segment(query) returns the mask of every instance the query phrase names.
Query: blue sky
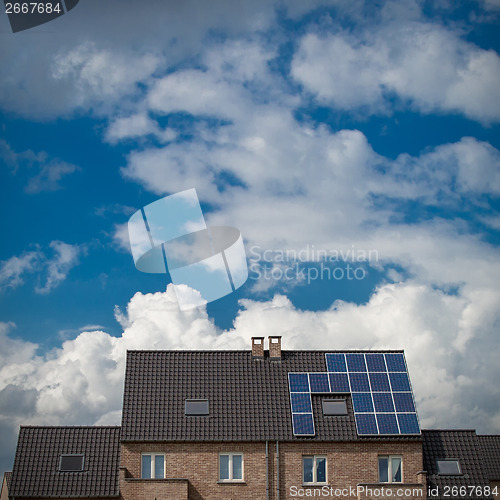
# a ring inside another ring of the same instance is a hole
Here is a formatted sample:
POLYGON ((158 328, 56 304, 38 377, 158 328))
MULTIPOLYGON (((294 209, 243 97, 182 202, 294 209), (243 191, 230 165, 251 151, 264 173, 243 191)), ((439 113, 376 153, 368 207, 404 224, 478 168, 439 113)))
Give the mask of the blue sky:
POLYGON ((1 229, 0 276, 0 469, 10 469, 19 424, 119 424, 125 350, 133 348, 248 348, 251 335, 282 334, 285 349, 405 348, 422 427, 462 427, 500 433, 499 345, 500 143, 499 0, 472 2, 431 2, 239 1, 136 2, 86 0, 58 20, 12 35, 6 15, 1 15, 0 142, 1 229), (182 312, 164 276, 137 272, 129 248, 126 222, 133 212, 161 197, 195 187, 208 224, 236 226, 243 234, 250 271, 248 282, 234 293, 204 307, 182 312), (331 257, 326 263, 314 249, 331 257), (348 266, 358 273, 350 280, 348 266))

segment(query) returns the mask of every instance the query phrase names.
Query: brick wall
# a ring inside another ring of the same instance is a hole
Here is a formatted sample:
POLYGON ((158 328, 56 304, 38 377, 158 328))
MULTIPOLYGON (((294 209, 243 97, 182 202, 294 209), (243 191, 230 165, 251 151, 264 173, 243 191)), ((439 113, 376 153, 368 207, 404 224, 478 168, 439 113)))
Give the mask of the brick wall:
MULTIPOLYGON (((266 470, 265 443, 162 443, 154 444, 124 443, 121 453, 122 466, 126 469, 128 479, 123 469, 120 485, 123 500, 181 500, 187 498, 191 500, 266 500, 266 470), (244 484, 218 484, 218 456, 220 452, 242 452, 244 456, 244 484), (141 455, 145 452, 158 452, 166 454, 166 477, 172 479, 186 479, 190 483, 164 480, 136 480, 140 477, 141 455), (187 488, 188 498, 183 488, 187 488), (171 490, 175 486, 178 490, 171 490)), ((415 488, 418 492, 404 493, 404 498, 425 498, 425 477, 418 474, 423 468, 421 443, 415 442, 316 443, 305 442, 301 443, 279 443, 279 466, 280 500, 293 498, 294 489, 319 489, 302 486, 302 456, 306 454, 327 455, 328 484, 333 491, 352 488, 356 489, 356 499, 381 498, 376 490, 381 486, 378 482, 378 455, 401 455, 403 459, 403 485, 384 485, 393 490, 399 488, 415 488), (365 491, 358 490, 360 485, 365 491)), ((276 442, 269 442, 269 474, 270 500, 277 500, 276 442)), ((353 497, 349 495, 339 497, 346 500, 353 497)), ((394 490, 392 498, 399 498, 394 490)))
POLYGON ((493 495, 495 499, 496 498, 500 498, 500 481, 490 481, 490 486, 492 490, 493 491, 496 487, 496 495, 493 495))

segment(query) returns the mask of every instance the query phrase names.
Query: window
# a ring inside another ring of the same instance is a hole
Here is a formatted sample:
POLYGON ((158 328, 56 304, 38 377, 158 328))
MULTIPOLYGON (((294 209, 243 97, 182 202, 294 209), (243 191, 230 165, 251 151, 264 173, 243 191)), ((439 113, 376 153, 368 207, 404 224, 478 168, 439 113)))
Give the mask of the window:
POLYGON ((437 461, 438 474, 443 475, 461 475, 461 471, 460 464, 458 459, 441 459, 437 461))
POLYGON ((60 458, 59 471, 64 472, 80 472, 84 470, 84 454, 63 454, 60 458))
POLYGON ((303 456, 303 484, 326 484, 327 480, 327 460, 326 456, 319 456, 316 455, 312 456, 303 456))
POLYGON ((142 454, 141 463, 141 479, 163 479, 165 476, 165 455, 161 453, 148 453, 142 454))
POLYGON ((219 481, 224 482, 243 481, 243 455, 240 453, 219 453, 219 481))
POLYGON ((402 457, 398 456, 379 456, 379 482, 384 483, 398 483, 402 482, 402 457))
POLYGON ((342 399, 330 400, 324 400, 322 402, 323 414, 331 416, 332 415, 347 415, 346 401, 342 399))
POLYGON ((185 415, 190 416, 203 416, 209 414, 209 403, 207 399, 185 399, 185 415))

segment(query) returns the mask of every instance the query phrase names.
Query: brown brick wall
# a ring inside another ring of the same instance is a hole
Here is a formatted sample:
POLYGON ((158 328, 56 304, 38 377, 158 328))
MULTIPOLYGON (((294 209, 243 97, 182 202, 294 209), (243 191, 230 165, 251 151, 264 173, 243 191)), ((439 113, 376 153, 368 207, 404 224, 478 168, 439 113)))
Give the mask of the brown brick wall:
POLYGON ((490 481, 490 486, 492 490, 492 493, 495 488, 496 488, 496 495, 493 495, 495 499, 496 498, 500 498, 500 481, 490 481))
POLYGON ((2 482, 1 489, 0 500, 9 500, 8 497, 8 490, 6 478, 6 477, 5 473, 2 482))
MULTIPOLYGON (((183 500, 185 493, 174 491, 178 496, 170 496, 174 484, 167 481, 148 480, 138 481, 131 478, 140 478, 141 452, 161 452, 166 454, 166 478, 189 480, 188 500, 266 500, 266 472, 265 443, 168 443, 148 444, 122 444, 121 459, 130 479, 126 480, 123 471, 120 486, 123 500, 183 500), (218 484, 218 452, 239 452, 244 454, 244 484, 218 484)), ((373 442, 359 443, 280 443, 279 479, 280 483, 280 500, 292 498, 293 487, 302 488, 302 456, 306 454, 327 455, 328 483, 333 489, 355 488, 359 485, 374 490, 380 487, 378 483, 378 456, 383 454, 403 456, 403 485, 387 486, 392 488, 417 488, 423 494, 405 494, 404 498, 425 498, 425 476, 417 474, 423 469, 421 443, 402 442, 380 443, 373 442)), ((269 472, 270 500, 277 500, 276 489, 277 480, 276 467, 276 442, 269 442, 269 472)), ((365 500, 377 495, 375 491, 372 496, 368 492, 355 496, 365 500)), ((348 496, 339 499, 346 500, 354 498, 348 496)), ((392 498, 398 498, 394 491, 392 498)))

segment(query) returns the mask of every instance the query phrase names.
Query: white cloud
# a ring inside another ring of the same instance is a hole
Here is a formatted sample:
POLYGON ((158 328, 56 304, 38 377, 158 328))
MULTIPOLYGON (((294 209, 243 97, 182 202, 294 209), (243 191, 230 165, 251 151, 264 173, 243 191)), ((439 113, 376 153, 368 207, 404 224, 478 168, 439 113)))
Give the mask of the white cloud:
POLYGON ((53 241, 48 245, 53 255, 51 257, 47 257, 46 253, 40 248, 34 251, 25 252, 19 256, 14 256, 5 261, 0 262, 0 290, 4 290, 16 288, 24 284, 25 280, 28 275, 38 275, 38 284, 35 288, 35 292, 41 294, 46 294, 61 284, 66 278, 70 270, 78 264, 80 256, 85 249, 76 245, 72 245, 59 241, 53 241), (43 281, 43 286, 39 283, 43 281))
POLYGON ((438 111, 464 114, 471 119, 486 123, 500 121, 500 92, 495 82, 500 78, 500 57, 492 50, 483 50, 472 44, 464 41, 456 33, 438 25, 416 22, 398 23, 382 25, 379 29, 358 34, 340 33, 320 36, 311 32, 303 38, 291 65, 291 75, 317 97, 320 102, 330 104, 339 109, 354 109, 368 107, 370 112, 387 112, 393 107, 389 100, 394 94, 420 111, 427 113, 438 111))
POLYGON ((54 241, 50 243, 50 248, 54 251, 54 256, 45 262, 46 270, 46 274, 45 283, 36 287, 35 291, 40 294, 47 294, 54 288, 60 285, 61 282, 65 280, 69 272, 74 266, 78 264, 79 256, 82 250, 76 245, 72 245, 59 241, 54 241))
POLYGON ((7 260, 0 263, 0 289, 15 288, 23 284, 24 282, 23 275, 29 274, 35 271, 42 257, 41 251, 31 251, 23 253, 20 257, 14 256, 7 260))
POLYGON ((12 325, 0 324, 0 340, 2 347, 0 361, 0 400, 9 402, 0 409, 0 418, 14 429, 20 424, 119 424, 126 349, 249 349, 251 336, 282 335, 284 349, 405 349, 420 416, 423 427, 477 427, 480 432, 500 432, 498 406, 490 404, 500 398, 500 389, 495 382, 500 375, 497 359, 500 353, 496 337, 496 325, 499 319, 499 290, 470 291, 464 288, 457 294, 447 294, 430 286, 411 282, 381 286, 364 306, 338 301, 325 311, 303 311, 296 309, 286 297, 278 295, 265 302, 242 300, 243 309, 239 313, 231 330, 220 331, 214 324, 203 307, 181 313, 172 285, 163 293, 146 294, 136 293, 129 302, 126 313, 116 310, 116 317, 125 328, 121 337, 113 337, 102 331, 87 331, 42 356, 37 356, 35 345, 10 338, 7 334, 12 325), (22 395, 15 406, 11 397, 16 394, 22 395), (25 414, 26 405, 30 405, 31 413, 25 414))
POLYGON ((25 192, 33 194, 45 191, 53 191, 61 189, 61 181, 64 177, 81 170, 78 166, 68 163, 57 158, 50 158, 46 152, 42 151, 38 153, 28 150, 18 153, 14 151, 6 141, 0 139, 0 159, 4 161, 14 175, 22 174, 28 177, 25 188, 25 192))

